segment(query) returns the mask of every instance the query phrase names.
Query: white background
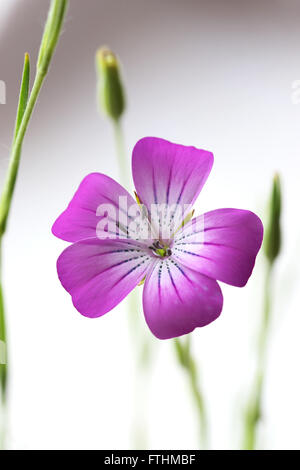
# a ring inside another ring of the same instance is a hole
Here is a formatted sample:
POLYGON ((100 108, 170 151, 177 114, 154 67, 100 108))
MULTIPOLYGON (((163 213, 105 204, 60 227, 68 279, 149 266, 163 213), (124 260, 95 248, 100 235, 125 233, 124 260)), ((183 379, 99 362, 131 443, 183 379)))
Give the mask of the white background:
MULTIPOLYGON (((50 231, 52 223, 70 199, 82 178, 89 172, 100 171, 119 179, 111 125, 97 113, 94 56, 97 47, 106 43, 121 56, 128 102, 124 125, 128 155, 138 138, 149 135, 213 151, 216 163, 196 206, 197 212, 222 207, 235 207, 253 210, 263 217, 265 204, 274 171, 279 171, 283 181, 283 253, 277 265, 273 303, 274 309, 269 345, 267 379, 264 394, 264 413, 259 446, 266 448, 300 448, 299 307, 299 278, 300 228, 299 217, 300 105, 292 104, 292 82, 300 78, 300 3, 292 0, 258 1, 137 0, 71 0, 64 31, 25 139, 19 176, 4 248, 4 280, 9 333, 10 391, 9 447, 30 449, 127 448, 134 446, 132 439, 133 417, 143 408, 148 428, 147 446, 151 448, 197 448, 197 422, 184 376, 177 366, 171 342, 153 340, 140 312, 140 334, 151 340, 152 368, 149 377, 136 376, 135 342, 129 334, 126 302, 97 321, 84 318, 74 309, 68 294, 61 287, 56 274, 56 258, 67 244, 53 237, 50 231)), ((241 413, 255 364, 255 336, 261 313, 263 261, 260 255, 252 278, 244 289, 224 286, 225 305, 221 317, 211 325, 193 333, 193 349, 198 361, 210 419, 211 448, 238 448, 241 438, 241 413)), ((31 53, 32 75, 48 6, 47 0, 0 0, 0 77, 7 85, 7 105, 0 105, 0 170, 2 183, 7 166, 24 51, 31 53)))

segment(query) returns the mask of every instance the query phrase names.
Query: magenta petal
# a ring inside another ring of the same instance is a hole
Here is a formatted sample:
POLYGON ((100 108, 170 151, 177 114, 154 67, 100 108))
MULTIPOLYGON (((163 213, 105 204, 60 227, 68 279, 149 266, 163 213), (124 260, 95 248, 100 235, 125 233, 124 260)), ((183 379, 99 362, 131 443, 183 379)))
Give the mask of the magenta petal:
MULTIPOLYGON (((162 139, 151 137, 147 137, 138 141, 133 150, 132 163, 132 168, 134 183, 139 197, 150 212, 152 204, 166 204, 169 206, 176 204, 182 206, 190 206, 196 199, 207 179, 213 164, 213 154, 207 151, 181 145, 174 144, 162 139)), ((181 215, 185 216, 186 211, 181 215)))
POLYGON ((154 335, 160 339, 167 339, 183 335, 191 332, 197 327, 205 326, 215 320, 221 313, 223 301, 221 290, 217 282, 201 274, 191 270, 171 260, 163 260, 156 263, 150 275, 147 275, 143 293, 143 305, 146 322, 154 335))
POLYGON ((190 221, 181 231, 176 234, 175 243, 173 250, 173 255, 176 260, 212 278, 222 281, 231 285, 241 287, 246 284, 252 272, 257 254, 261 246, 263 235, 263 226, 261 221, 254 213, 245 210, 231 209, 218 209, 204 214, 190 221))
MULTIPOLYGON (((96 226, 102 217, 96 215, 98 207, 103 204, 108 205, 116 215, 115 219, 118 219, 120 197, 127 201, 128 210, 132 204, 136 205, 135 201, 125 189, 115 181, 108 176, 98 173, 92 173, 84 178, 67 208, 57 219, 52 227, 52 231, 54 235, 66 241, 73 242, 87 238, 102 237, 98 230, 96 234, 96 226)), ((124 209, 124 217, 129 212, 124 209)))
POLYGON ((81 314, 90 317, 98 317, 106 313, 118 304, 143 278, 151 265, 150 257, 139 245, 129 241, 113 240, 100 240, 96 238, 79 241, 64 250, 57 261, 57 269, 59 278, 64 288, 71 294, 74 305, 81 314))

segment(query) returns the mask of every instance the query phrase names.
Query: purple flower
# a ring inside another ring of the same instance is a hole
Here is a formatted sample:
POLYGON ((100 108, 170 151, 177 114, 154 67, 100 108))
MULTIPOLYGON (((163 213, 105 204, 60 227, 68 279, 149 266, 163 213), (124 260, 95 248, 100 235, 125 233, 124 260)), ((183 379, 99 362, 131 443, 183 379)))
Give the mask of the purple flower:
POLYGON ((128 192, 114 180, 103 174, 92 173, 83 180, 67 208, 57 219, 52 230, 54 235, 73 244, 64 250, 57 262, 58 276, 64 288, 71 294, 74 306, 81 314, 92 318, 101 316, 111 310, 135 287, 145 278, 143 293, 143 307, 146 321, 153 334, 162 340, 186 334, 215 320, 221 313, 223 302, 222 293, 217 280, 240 287, 246 284, 251 274, 263 237, 263 227, 259 218, 250 211, 235 209, 221 209, 212 211, 190 220, 190 209, 204 185, 213 165, 213 154, 206 151, 174 144, 161 139, 148 137, 140 140, 133 149, 132 164, 133 179, 140 204, 138 206, 128 192))

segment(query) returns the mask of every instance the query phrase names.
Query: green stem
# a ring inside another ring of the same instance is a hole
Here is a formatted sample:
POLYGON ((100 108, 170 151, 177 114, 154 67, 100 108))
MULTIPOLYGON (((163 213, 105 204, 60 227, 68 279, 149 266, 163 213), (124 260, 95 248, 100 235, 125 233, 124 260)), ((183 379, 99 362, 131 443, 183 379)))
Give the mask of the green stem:
POLYGON ((244 433, 242 447, 248 450, 254 450, 257 445, 257 430, 262 414, 262 402, 263 388, 265 376, 265 369, 267 345, 270 321, 271 307, 272 279, 273 263, 268 261, 266 269, 263 304, 263 311, 262 322, 260 327, 257 358, 257 365, 252 393, 245 411, 244 422, 244 433))
POLYGON ((0 237, 2 237, 5 231, 16 180, 18 171, 23 140, 35 105, 43 82, 47 74, 48 68, 58 40, 67 6, 67 0, 52 0, 50 6, 47 20, 41 44, 37 66, 37 70, 33 86, 28 101, 27 100, 28 89, 29 73, 29 69, 25 67, 29 65, 28 55, 25 56, 24 70, 17 116, 15 133, 13 141, 9 166, 3 192, 0 201, 0 237))
POLYGON ((197 369, 194 361, 191 357, 190 364, 187 370, 190 382, 191 392, 195 402, 198 414, 199 425, 200 431, 200 442, 203 448, 207 448, 207 422, 206 411, 204 406, 204 402, 202 393, 200 389, 197 369))
MULTIPOLYGON (((2 254, 1 250, 2 240, 5 233, 18 172, 23 141, 29 122, 45 77, 59 37, 67 5, 67 0, 52 0, 41 44, 36 73, 32 89, 28 100, 30 67, 29 66, 29 56, 25 53, 25 58, 15 128, 11 150, 9 165, 0 201, 0 269, 2 264, 2 254)), ((5 316, 1 276, 1 268, 0 271, 0 340, 5 343, 5 348, 7 351, 6 330, 5 316)), ((0 365, 0 374, 3 415, 6 416, 7 378, 7 359, 6 363, 0 365)), ((3 419, 3 424, 0 431, 1 435, 1 442, 4 443, 5 424, 3 419)))
MULTIPOLYGON (((188 377, 191 391, 197 410, 198 418, 199 422, 201 447, 206 448, 207 444, 207 420, 203 397, 199 384, 198 372, 195 361, 192 357, 190 350, 190 338, 188 335, 185 348, 181 345, 180 340, 175 340, 175 343, 177 354, 185 355, 185 359, 180 363, 184 367, 188 377)), ((126 163, 126 153, 124 143, 124 139, 120 120, 114 120, 115 141, 119 167, 123 184, 129 189, 131 185, 128 170, 128 166, 126 163)), ((140 370, 144 372, 144 370, 149 358, 149 344, 146 340, 139 343, 138 365, 142 366, 140 370)), ((128 306, 130 316, 134 324, 137 320, 135 315, 137 304, 136 292, 132 292, 130 298, 130 302, 128 306)), ((142 427, 139 422, 136 426, 138 433, 136 433, 141 440, 142 427)), ((133 326, 134 333, 136 331, 133 326)))
POLYGON ((1 277, 2 275, 1 265, 2 259, 2 250, 1 252, 2 247, 1 238, 0 239, 0 343, 1 341, 0 347, 1 351, 0 358, 0 385, 1 389, 0 412, 0 449, 4 449, 5 442, 6 422, 6 404, 7 386, 6 388, 7 380, 7 354, 6 329, 4 309, 4 305, 2 283, 1 277))
POLYGON ((18 134, 12 146, 10 161, 6 179, 0 203, 0 233, 2 237, 5 231, 13 194, 18 171, 22 145, 26 130, 40 90, 46 74, 42 71, 38 71, 33 86, 22 121, 20 125, 18 134))
MULTIPOLYGON (((4 360, 6 361, 7 354, 6 349, 6 329, 4 309, 3 291, 2 286, 2 242, 0 237, 0 340, 3 344, 5 349, 4 354, 5 355, 4 360)), ((6 398, 6 394, 7 372, 7 368, 6 363, 4 364, 0 363, 0 370, 1 392, 2 404, 4 405, 6 398)))
POLYGON ((116 147, 116 152, 118 160, 118 164, 121 178, 122 182, 129 191, 132 185, 128 168, 126 152, 125 148, 124 137, 121 123, 120 119, 113 121, 116 147))
POLYGON ((270 320, 271 306, 271 297, 272 279, 273 263, 267 262, 265 281, 264 295, 263 302, 263 317, 260 335, 259 346, 259 354, 261 359, 265 360, 267 338, 270 320))
MULTIPOLYGON (((19 165, 23 140, 31 115, 45 76, 43 72, 38 72, 33 86, 31 94, 24 112, 22 121, 19 127, 19 130, 15 139, 13 142, 9 166, 5 183, 0 202, 0 245, 2 245, 2 239, 5 232, 16 181, 19 165)), ((0 282, 0 339, 6 343, 6 338, 5 315, 1 279, 0 282)), ((7 364, 0 366, 0 374, 2 395, 2 399, 5 403, 7 380, 7 364)), ((0 265, 2 265, 2 250, 0 253, 0 265)))
POLYGON ((185 344, 178 338, 174 340, 174 344, 177 356, 181 366, 184 368, 188 378, 191 394, 193 398, 197 411, 199 426, 200 448, 207 448, 208 443, 208 439, 207 418, 203 395, 199 382, 199 371, 196 364, 191 352, 191 339, 189 334, 186 338, 185 344))
MULTIPOLYGON (((147 392, 147 387, 146 372, 150 365, 150 343, 139 328, 140 324, 138 316, 139 294, 136 288, 131 292, 127 301, 127 305, 129 320, 129 325, 137 352, 136 359, 136 363, 138 382, 136 387, 135 414, 133 421, 133 428, 132 432, 134 448, 141 449, 146 447, 147 436, 146 435, 146 427, 144 421, 144 411, 147 392)), ((128 167, 127 157, 125 148, 124 137, 120 120, 113 120, 115 137, 116 149, 121 180, 124 186, 130 191, 132 184, 128 167)))

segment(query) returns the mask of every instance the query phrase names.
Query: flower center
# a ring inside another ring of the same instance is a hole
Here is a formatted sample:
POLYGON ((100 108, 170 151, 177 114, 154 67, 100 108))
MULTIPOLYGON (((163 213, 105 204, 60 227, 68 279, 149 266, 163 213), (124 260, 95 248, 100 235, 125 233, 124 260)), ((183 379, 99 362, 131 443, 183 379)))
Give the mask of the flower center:
POLYGON ((158 240, 157 239, 150 247, 149 245, 149 249, 151 249, 154 255, 162 258, 166 258, 170 256, 171 256, 172 252, 170 248, 168 246, 164 245, 158 240))

